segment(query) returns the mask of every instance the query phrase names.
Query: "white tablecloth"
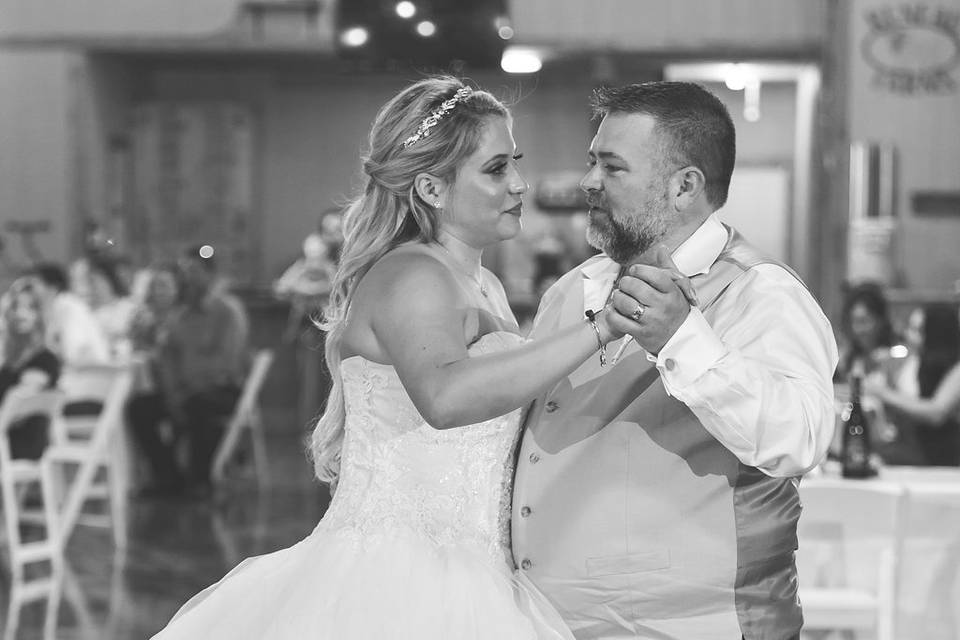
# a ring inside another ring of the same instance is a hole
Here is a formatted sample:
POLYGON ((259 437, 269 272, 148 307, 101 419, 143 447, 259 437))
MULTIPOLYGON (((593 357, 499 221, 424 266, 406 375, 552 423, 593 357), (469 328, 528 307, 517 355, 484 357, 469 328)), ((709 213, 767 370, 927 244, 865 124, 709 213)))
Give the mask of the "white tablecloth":
MULTIPOLYGON (((924 467, 886 467, 881 470, 878 480, 900 484, 909 492, 904 517, 904 533, 898 590, 897 640, 960 640, 960 468, 924 467)), ((821 477, 837 478, 828 472, 826 476, 809 476, 800 483, 801 498, 805 487, 815 485, 821 477)), ((857 483, 868 482, 872 480, 846 480, 857 483)))

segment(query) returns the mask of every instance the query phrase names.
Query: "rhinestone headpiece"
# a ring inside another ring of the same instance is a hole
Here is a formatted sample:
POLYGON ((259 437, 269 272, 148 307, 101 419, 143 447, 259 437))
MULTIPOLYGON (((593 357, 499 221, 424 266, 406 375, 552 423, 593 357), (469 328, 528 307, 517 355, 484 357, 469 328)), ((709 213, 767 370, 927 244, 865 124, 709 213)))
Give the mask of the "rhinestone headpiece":
POLYGON ((452 97, 444 101, 425 118, 421 122, 416 133, 405 139, 402 145, 404 149, 407 148, 424 138, 429 136, 430 130, 433 127, 449 112, 460 102, 464 100, 473 92, 472 88, 465 86, 457 91, 452 97))

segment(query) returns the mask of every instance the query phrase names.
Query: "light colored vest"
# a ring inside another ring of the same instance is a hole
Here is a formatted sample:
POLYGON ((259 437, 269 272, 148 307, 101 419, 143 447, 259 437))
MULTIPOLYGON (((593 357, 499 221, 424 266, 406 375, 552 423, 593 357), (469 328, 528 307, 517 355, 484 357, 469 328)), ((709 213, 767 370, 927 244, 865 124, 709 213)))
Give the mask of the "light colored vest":
MULTIPOLYGON (((744 465, 704 428, 684 404, 667 395, 656 368, 633 343, 615 366, 600 367, 598 357, 593 357, 531 407, 518 457, 513 502, 512 537, 515 563, 549 597, 579 638, 723 639, 780 640, 796 637, 802 624, 794 559, 800 505, 795 480, 771 477, 744 465)), ((764 259, 731 230, 729 242, 708 273, 693 278, 705 319, 712 321, 714 304, 731 282, 764 259)), ((541 312, 533 336, 548 334, 583 318, 583 278, 578 268, 562 278, 541 312)))

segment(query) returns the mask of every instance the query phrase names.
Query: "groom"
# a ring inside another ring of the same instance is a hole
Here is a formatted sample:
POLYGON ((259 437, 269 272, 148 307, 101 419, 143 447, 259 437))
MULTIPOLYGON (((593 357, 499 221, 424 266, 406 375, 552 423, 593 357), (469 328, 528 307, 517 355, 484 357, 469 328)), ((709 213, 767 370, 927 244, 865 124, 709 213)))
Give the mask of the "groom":
POLYGON ((834 426, 831 378, 838 356, 831 328, 813 297, 789 269, 761 255, 715 214, 724 205, 735 158, 735 133, 728 111, 716 97, 694 83, 656 82, 596 91, 593 111, 603 119, 589 149, 591 168, 581 182, 590 203, 588 239, 603 252, 562 277, 544 296, 532 333, 539 336, 582 319, 585 312, 612 304, 632 320, 622 320, 627 337, 608 346, 606 364, 592 358, 533 405, 528 417, 517 466, 513 503, 513 550, 518 567, 548 596, 580 639, 782 640, 798 637, 802 622, 794 557, 799 503, 796 478, 823 460, 834 426), (696 290, 692 307, 676 283, 679 271, 696 290))

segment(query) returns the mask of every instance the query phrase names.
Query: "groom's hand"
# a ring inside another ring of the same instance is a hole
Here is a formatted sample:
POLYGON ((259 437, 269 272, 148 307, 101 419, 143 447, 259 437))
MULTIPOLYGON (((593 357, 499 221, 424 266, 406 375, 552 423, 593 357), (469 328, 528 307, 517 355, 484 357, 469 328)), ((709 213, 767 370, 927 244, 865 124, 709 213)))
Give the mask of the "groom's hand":
POLYGON ((692 305, 698 304, 696 293, 689 279, 682 275, 672 260, 666 247, 661 245, 655 250, 655 265, 633 264, 619 283, 618 290, 614 292, 611 303, 617 314, 611 314, 610 323, 617 329, 632 336, 638 344, 651 354, 657 354, 685 320, 692 305))

